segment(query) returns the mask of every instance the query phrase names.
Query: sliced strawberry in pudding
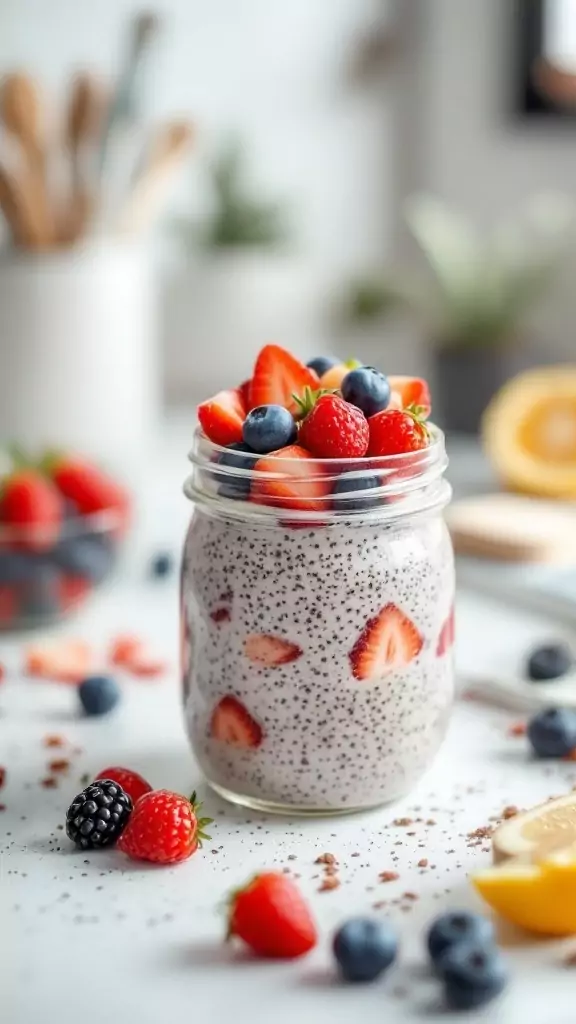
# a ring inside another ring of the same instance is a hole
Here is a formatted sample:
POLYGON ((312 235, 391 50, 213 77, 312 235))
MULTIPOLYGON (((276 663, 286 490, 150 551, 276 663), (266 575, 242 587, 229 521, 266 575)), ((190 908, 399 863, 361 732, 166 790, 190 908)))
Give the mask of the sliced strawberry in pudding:
POLYGON ((454 607, 452 607, 449 614, 442 627, 438 640, 436 651, 438 657, 442 656, 453 646, 455 637, 455 624, 454 607))
POLYGON ((204 434, 214 443, 225 446, 242 441, 242 430, 246 412, 240 391, 236 389, 222 390, 212 398, 200 404, 198 408, 198 418, 204 434))
POLYGON ((283 638, 267 634, 250 634, 244 642, 244 652, 249 661, 269 667, 272 667, 290 663, 302 656, 303 652, 299 646, 283 638))
POLYGON ((252 501, 268 505, 275 505, 296 510, 323 511, 327 506, 325 499, 331 492, 331 484, 326 478, 321 464, 299 445, 295 444, 272 453, 263 457, 255 464, 252 485, 252 501))
POLYGON ((210 734, 216 739, 233 746, 245 748, 257 748, 263 741, 263 732, 261 727, 244 706, 234 695, 227 695, 219 701, 212 714, 210 725, 210 734))
POLYGON ((403 407, 405 408, 412 405, 420 408, 420 415, 424 418, 430 415, 431 409, 431 398, 429 386, 426 380, 421 378, 406 376, 390 376, 388 379, 392 393, 400 397, 403 407))
POLYGON ((361 681, 381 679, 390 672, 403 668, 419 655, 423 645, 423 639, 414 623, 394 603, 389 603, 373 618, 369 620, 349 654, 353 677, 361 681))

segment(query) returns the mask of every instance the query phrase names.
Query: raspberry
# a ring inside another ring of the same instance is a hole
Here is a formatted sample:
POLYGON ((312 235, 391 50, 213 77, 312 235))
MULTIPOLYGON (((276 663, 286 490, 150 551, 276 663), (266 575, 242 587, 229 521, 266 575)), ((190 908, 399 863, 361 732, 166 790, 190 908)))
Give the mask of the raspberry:
POLYGON ((304 397, 303 409, 309 408, 310 404, 314 403, 301 425, 298 442, 318 458, 361 458, 366 454, 369 438, 369 430, 367 421, 361 410, 346 402, 337 394, 322 394, 318 398, 312 393, 304 397))
POLYGON ((160 864, 170 864, 183 861, 193 854, 204 839, 211 838, 202 831, 213 819, 196 817, 201 806, 196 801, 196 793, 189 799, 179 794, 164 789, 147 793, 139 799, 118 847, 132 859, 149 861, 160 864))

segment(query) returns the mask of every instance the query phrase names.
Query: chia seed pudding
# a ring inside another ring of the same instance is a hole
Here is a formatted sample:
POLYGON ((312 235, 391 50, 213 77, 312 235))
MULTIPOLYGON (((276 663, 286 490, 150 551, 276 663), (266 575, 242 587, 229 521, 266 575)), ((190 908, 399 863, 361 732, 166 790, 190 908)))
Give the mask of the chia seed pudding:
MULTIPOLYGON (((230 800, 268 810, 335 813, 379 805, 408 793, 429 766, 442 742, 453 698, 452 656, 454 580, 451 544, 441 513, 450 493, 442 477, 445 461, 442 435, 437 430, 433 445, 398 473, 399 458, 379 467, 383 488, 363 506, 354 496, 288 515, 285 510, 222 497, 221 471, 214 470, 214 446, 199 437, 191 457, 196 469, 185 490, 197 504, 185 544, 182 574, 182 667, 186 724, 194 753, 209 783, 230 800)), ((232 478, 253 472, 231 469, 232 478)))

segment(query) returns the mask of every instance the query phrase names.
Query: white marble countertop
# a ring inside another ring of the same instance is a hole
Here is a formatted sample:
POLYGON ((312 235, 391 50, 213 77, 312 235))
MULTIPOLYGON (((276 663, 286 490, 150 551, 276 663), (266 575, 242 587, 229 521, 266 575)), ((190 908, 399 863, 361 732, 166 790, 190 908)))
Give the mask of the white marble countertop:
MULTIPOLYGON (((358 1017, 362 1022, 443 1021, 436 984, 427 974, 421 936, 428 921, 444 907, 478 906, 466 874, 489 860, 489 853, 465 837, 508 805, 525 806, 563 792, 576 782, 576 765, 531 763, 523 739, 509 739, 506 728, 517 715, 464 701, 456 707, 447 741, 432 771, 406 802, 376 812, 340 819, 279 819, 234 809, 204 790, 186 743, 181 722, 176 667, 177 607, 175 578, 157 584, 143 583, 144 555, 157 545, 177 549, 187 516, 186 503, 178 498, 185 433, 173 426, 155 470, 149 472, 140 544, 125 577, 67 630, 103 646, 115 632, 134 629, 148 637, 174 668, 162 683, 127 682, 122 709, 108 720, 86 720, 77 716, 74 688, 24 680, 20 675, 22 640, 0 640, 0 659, 10 670, 0 689, 0 762, 9 773, 0 797, 7 807, 0 817, 0 1016, 8 1024, 98 1024, 107 1019, 145 1024, 177 1020, 209 1020, 239 1024, 339 1023, 358 1017), (204 850, 179 867, 162 869, 136 865, 115 851, 85 854, 72 850, 60 826, 71 798, 82 788, 81 776, 118 762, 141 770, 154 784, 188 792, 198 785, 215 822, 204 850), (222 942, 224 927, 221 905, 226 893, 259 869, 285 867, 297 874, 317 916, 322 937, 318 947, 305 961, 281 964, 252 962, 222 942), (330 955, 330 933, 346 916, 369 912, 390 915, 401 935, 401 958, 384 981, 368 987, 344 988, 334 981, 330 955), (66 736, 74 765, 57 790, 40 787, 51 754, 42 743, 49 732, 66 736), (336 854, 340 864, 341 888, 319 894, 320 872, 314 858, 326 851, 336 854), (399 881, 383 885, 377 878, 385 869, 399 872, 399 881), (410 827, 394 827, 394 818, 424 818, 410 827)), ((562 963, 571 942, 534 942, 504 929, 501 934, 513 980, 503 1000, 472 1019, 529 1024, 573 1024, 574 973, 562 963)), ((512 670, 527 646, 560 630, 551 622, 463 591, 459 594, 457 659, 460 672, 512 670)))

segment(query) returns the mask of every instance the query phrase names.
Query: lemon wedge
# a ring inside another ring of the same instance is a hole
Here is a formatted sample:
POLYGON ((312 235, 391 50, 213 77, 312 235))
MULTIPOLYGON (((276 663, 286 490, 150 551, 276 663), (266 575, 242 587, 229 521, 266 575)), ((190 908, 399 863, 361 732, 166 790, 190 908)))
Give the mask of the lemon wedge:
POLYGON ((559 498, 576 498, 576 364, 534 369, 512 379, 493 398, 483 417, 482 432, 485 449, 501 479, 511 489, 530 494, 559 498))
POLYGON ((495 831, 492 841, 494 861, 497 863, 510 858, 521 858, 530 862, 537 858, 541 859, 576 842, 576 792, 572 792, 567 795, 537 806, 528 811, 516 815, 505 822, 495 831))
POLYGON ((531 864, 518 860, 508 861, 504 864, 477 873, 472 879, 474 886, 490 907, 507 920, 533 933, 551 936, 564 936, 576 934, 576 849, 572 849, 551 856, 549 860, 531 864))

